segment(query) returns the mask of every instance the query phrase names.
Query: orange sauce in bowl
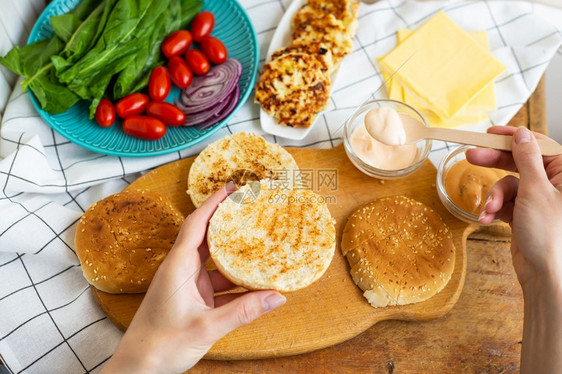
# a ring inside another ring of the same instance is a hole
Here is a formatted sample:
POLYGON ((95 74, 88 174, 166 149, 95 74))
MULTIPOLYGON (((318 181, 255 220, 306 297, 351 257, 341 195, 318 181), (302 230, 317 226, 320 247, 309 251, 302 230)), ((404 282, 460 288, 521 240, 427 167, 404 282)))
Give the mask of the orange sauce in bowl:
POLYGON ((503 170, 478 166, 470 164, 465 158, 450 167, 445 176, 444 186, 448 196, 456 206, 472 214, 479 215, 485 204, 487 192, 494 183, 509 174, 503 170))

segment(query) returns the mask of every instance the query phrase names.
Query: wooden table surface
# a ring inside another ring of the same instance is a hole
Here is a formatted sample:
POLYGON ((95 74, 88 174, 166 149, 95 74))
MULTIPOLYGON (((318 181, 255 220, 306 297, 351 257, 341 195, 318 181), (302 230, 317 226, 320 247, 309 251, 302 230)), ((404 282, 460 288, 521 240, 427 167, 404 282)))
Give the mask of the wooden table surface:
MULTIPOLYGON (((465 286, 458 302, 448 314, 437 320, 426 322, 383 321, 353 339, 332 347, 301 355, 272 359, 237 361, 222 361, 202 360, 189 372, 198 373, 232 372, 237 373, 311 373, 320 372, 349 373, 364 372, 387 373, 438 373, 450 372, 491 373, 518 372, 521 347, 523 312, 522 293, 511 263, 509 236, 499 236, 484 232, 477 232, 469 237, 467 245, 468 262, 465 286)), ((515 126, 526 126, 536 131, 547 133, 543 78, 532 96, 509 124, 515 126)))

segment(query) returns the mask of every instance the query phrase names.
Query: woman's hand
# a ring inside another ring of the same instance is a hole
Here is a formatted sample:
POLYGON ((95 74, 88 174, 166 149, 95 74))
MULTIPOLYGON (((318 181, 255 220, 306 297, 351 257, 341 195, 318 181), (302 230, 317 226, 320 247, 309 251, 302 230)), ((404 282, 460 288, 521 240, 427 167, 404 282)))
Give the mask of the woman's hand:
POLYGON ((511 248, 513 264, 523 291, 525 304, 523 344, 521 363, 521 372, 562 372, 562 155, 554 157, 542 157, 535 138, 545 136, 532 133, 527 128, 491 127, 489 133, 513 135, 512 152, 506 152, 489 149, 472 149, 467 152, 467 161, 478 165, 498 168, 519 173, 520 177, 508 176, 500 180, 489 190, 486 204, 480 216, 480 222, 488 225, 495 217, 509 223, 512 228, 512 239, 511 248))
POLYGON ((227 294, 214 297, 214 293, 231 289, 235 286, 217 271, 206 271, 205 263, 209 256, 206 240, 206 234, 208 222, 219 203, 235 190, 233 185, 228 185, 213 195, 198 209, 186 218, 174 246, 157 271, 144 299, 112 358, 106 364, 101 372, 170 373, 177 373, 186 371, 198 362, 217 340, 229 332, 250 322, 283 304, 286 298, 276 291, 258 291, 241 294, 227 294))
POLYGON ((478 165, 498 168, 519 173, 521 177, 507 176, 500 180, 489 190, 486 204, 480 218, 480 223, 487 224, 498 218, 511 225, 513 234, 512 240, 513 260, 514 266, 520 281, 524 285, 536 278, 539 273, 547 273, 560 279, 562 275, 562 156, 546 157, 541 156, 535 137, 546 137, 539 134, 535 134, 524 128, 517 128, 505 126, 491 127, 488 132, 499 134, 514 135, 513 153, 487 149, 472 149, 467 152, 467 161, 478 165))

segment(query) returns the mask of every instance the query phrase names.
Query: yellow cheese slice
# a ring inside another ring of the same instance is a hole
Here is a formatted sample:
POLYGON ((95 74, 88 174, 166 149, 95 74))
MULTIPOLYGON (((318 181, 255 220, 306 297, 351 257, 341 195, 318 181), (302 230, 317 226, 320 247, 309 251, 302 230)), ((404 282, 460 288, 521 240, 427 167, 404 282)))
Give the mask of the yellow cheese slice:
MULTIPOLYGON (((386 86, 389 98, 407 103, 417 109, 423 115, 430 126, 435 127, 453 127, 482 122, 488 119, 488 111, 496 109, 496 102, 494 85, 492 81, 484 90, 471 100, 451 118, 445 121, 433 112, 430 108, 426 108, 421 100, 417 99, 416 95, 405 89, 396 81, 390 73, 385 70, 381 70, 382 76, 386 86)), ((468 34, 480 45, 485 49, 489 49, 489 43, 486 31, 473 31, 468 34)), ((405 29, 399 29, 397 32, 397 46, 416 31, 405 29)))
MULTIPOLYGON (((379 60, 381 70, 388 72, 395 72, 393 78, 408 91, 417 96, 426 108, 430 108, 438 116, 444 120, 449 120, 470 101, 474 99, 474 104, 486 107, 484 99, 476 98, 479 93, 484 92, 497 76, 505 70, 505 66, 457 25, 443 12, 439 12, 402 42, 391 52, 379 60)), ((485 93, 484 96, 488 101, 490 93, 485 93)))
POLYGON ((449 128, 467 125, 480 123, 485 121, 489 119, 488 112, 476 112, 476 111, 466 115, 456 115, 451 118, 447 120, 444 120, 427 108, 423 108, 418 110, 423 116, 430 127, 438 127, 449 128))
POLYGON ((388 97, 391 99, 405 102, 404 98, 403 89, 399 82, 394 79, 393 78, 392 74, 383 69, 381 69, 382 78, 387 89, 388 97))
MULTIPOLYGON (((496 102, 495 91, 493 82, 490 82, 484 89, 466 104, 466 106, 459 110, 455 116, 460 115, 469 115, 476 111, 488 111, 496 109, 496 102)), ((470 37, 474 39, 477 43, 485 49, 489 51, 489 40, 485 31, 476 31, 468 33, 470 37)), ((401 43, 415 31, 412 30, 402 29, 398 31, 398 44, 401 43)), ((403 93, 405 94, 404 99, 407 102, 409 96, 411 96, 407 90, 403 93)))
MULTIPOLYGON (((417 108, 424 116, 429 125, 433 127, 455 127, 482 122, 488 119, 488 112, 497 108, 494 84, 492 81, 478 94, 472 99, 452 117, 446 121, 442 119, 429 108, 423 107, 422 101, 416 98, 415 94, 402 87, 403 101, 417 108)), ((489 40, 485 31, 476 31, 468 33, 477 43, 487 50, 489 49, 489 40)), ((414 31, 404 29, 398 31, 398 42, 405 40, 414 31)), ((394 81, 393 85, 398 85, 394 81)))

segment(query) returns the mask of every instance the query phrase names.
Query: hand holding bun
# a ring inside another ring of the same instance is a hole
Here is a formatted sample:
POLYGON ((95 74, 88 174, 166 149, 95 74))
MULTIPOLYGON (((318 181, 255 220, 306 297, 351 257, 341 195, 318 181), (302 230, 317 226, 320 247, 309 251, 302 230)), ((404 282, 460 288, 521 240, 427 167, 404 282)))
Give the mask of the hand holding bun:
POLYGON ((235 286, 216 271, 207 271, 204 265, 209 256, 205 238, 208 221, 218 205, 233 189, 222 188, 208 199, 202 206, 187 217, 173 247, 157 272, 141 304, 115 353, 102 370, 102 373, 154 373, 169 372, 176 373, 185 372, 201 359, 216 341, 232 330, 246 324, 283 304, 286 300, 280 293, 271 290, 213 296, 215 292, 224 292, 235 286))
POLYGON ((245 185, 228 199, 221 203, 210 221, 208 232, 208 246, 213 261, 222 274, 235 283, 250 289, 275 289, 279 291, 292 291, 306 287, 321 277, 328 268, 333 258, 335 247, 335 230, 334 223, 323 197, 308 189, 291 189, 281 188, 278 182, 267 179, 245 185))

